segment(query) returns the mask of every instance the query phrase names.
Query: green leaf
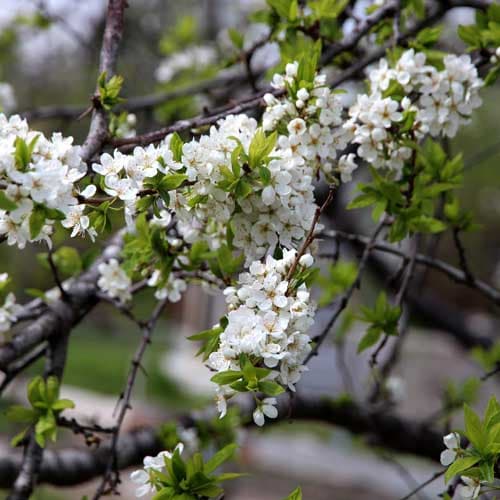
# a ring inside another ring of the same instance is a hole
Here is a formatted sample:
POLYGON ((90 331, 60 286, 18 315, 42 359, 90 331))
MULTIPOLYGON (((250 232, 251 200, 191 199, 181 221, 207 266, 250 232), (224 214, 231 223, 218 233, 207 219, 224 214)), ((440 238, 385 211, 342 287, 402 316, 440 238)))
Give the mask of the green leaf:
POLYGON ((41 389, 44 385, 44 379, 40 376, 35 376, 29 383, 27 389, 27 393, 29 402, 33 405, 37 402, 42 401, 42 391, 41 389))
POLYGON ((481 31, 477 26, 473 25, 459 25, 457 31, 458 35, 466 44, 472 48, 481 48, 481 31))
POLYGON ((229 472, 227 473, 223 473, 215 477, 215 480, 219 482, 236 479, 240 477, 248 476, 248 474, 244 473, 233 473, 229 472))
POLYGON ((238 446, 237 444, 233 443, 226 446, 210 458, 205 464, 204 468, 204 472, 208 474, 214 471, 221 465, 225 462, 232 458, 238 446))
POLYGON ((17 204, 7 197, 4 191, 0 191, 0 209, 4 210, 9 211, 15 210, 17 208, 17 204))
POLYGON ((226 385, 236 381, 243 377, 242 371, 238 371, 228 370, 229 371, 220 372, 211 377, 211 381, 217 384, 222 385, 226 385))
POLYGON ((50 407, 58 398, 59 392, 59 382, 56 376, 50 376, 45 380, 46 392, 46 400, 50 407))
POLYGON ((481 421, 479 417, 472 409, 468 404, 464 404, 464 416, 466 435, 469 440, 474 446, 477 450, 481 452, 486 446, 486 438, 481 421))
POLYGON ((452 478, 457 475, 462 473, 469 469, 481 460, 479 456, 471 456, 467 457, 459 458, 452 463, 447 470, 445 474, 445 482, 448 482, 452 478))
POLYGON ((347 205, 347 209, 351 210, 352 209, 363 208, 371 205, 379 201, 379 197, 376 193, 372 192, 367 192, 369 193, 364 193, 359 195, 355 198, 347 205))
POLYGON ((422 215, 410 221, 410 225, 411 229, 416 231, 430 233, 437 233, 446 230, 447 226, 444 222, 429 216, 422 215))
POLYGON ((381 329, 375 326, 371 326, 367 331, 360 341, 358 345, 357 352, 358 354, 377 343, 380 337, 381 333, 381 329))
POLYGON ((35 411, 29 408, 17 405, 15 405, 8 408, 6 413, 6 417, 10 420, 15 422, 26 423, 33 423, 37 420, 37 415, 35 411))
POLYGON ((293 6, 294 2, 296 5, 296 0, 266 0, 268 5, 276 11, 280 17, 287 19, 292 18, 294 9, 293 6))
POLYGON ((271 180, 271 174, 270 170, 267 167, 261 166, 259 168, 259 175, 264 186, 265 185, 266 186, 270 184, 271 180))
POLYGON ((258 384, 258 390, 263 393, 269 396, 277 396, 282 393, 285 392, 284 388, 279 384, 273 381, 269 381, 265 380, 264 381, 260 381, 258 384))
POLYGON ((220 327, 214 327, 214 328, 202 331, 197 334, 187 337, 188 340, 194 341, 207 340, 214 336, 218 336, 224 330, 220 327))
POLYGON ((285 498, 282 500, 302 500, 302 492, 300 487, 298 487, 294 490, 285 498))
POLYGON ((75 408, 75 405, 73 401, 68 399, 59 399, 52 405, 52 409, 55 411, 61 411, 67 409, 71 409, 75 408))
POLYGON ((29 219, 29 223, 30 237, 33 239, 37 237, 42 229, 46 219, 46 215, 45 206, 37 204, 34 207, 29 219))
POLYGON ((102 72, 98 79, 98 88, 100 99, 99 99, 102 106, 105 110, 109 111, 117 104, 123 101, 119 96, 123 83, 123 77, 118 75, 114 75, 108 81, 106 72, 102 72))
POLYGON ((235 47, 241 50, 243 47, 244 41, 244 37, 241 31, 237 30, 233 28, 229 28, 228 30, 228 34, 230 39, 235 47))
POLYGON ((173 173, 167 175, 163 177, 159 184, 159 188, 163 190, 168 191, 176 189, 183 184, 183 182, 187 180, 187 175, 178 173, 173 173))
POLYGON ((169 146, 171 151, 173 155, 173 159, 178 162, 181 162, 182 158, 182 152, 183 144, 184 144, 181 138, 177 132, 174 132, 171 137, 169 146))
POLYGON ((17 446, 23 441, 27 434, 30 428, 28 427, 17 434, 12 438, 10 443, 12 447, 16 447, 17 446))
POLYGON ((249 166, 253 169, 260 165, 268 156, 275 146, 277 139, 277 132, 275 131, 267 137, 261 127, 256 132, 250 144, 248 153, 249 161, 249 166))

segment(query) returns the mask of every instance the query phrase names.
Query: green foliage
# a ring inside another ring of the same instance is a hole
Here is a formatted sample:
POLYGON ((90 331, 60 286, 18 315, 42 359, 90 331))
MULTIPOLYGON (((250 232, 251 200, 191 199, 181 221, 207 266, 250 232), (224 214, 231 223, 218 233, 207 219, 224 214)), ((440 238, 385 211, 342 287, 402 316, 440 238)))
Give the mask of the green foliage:
POLYGON ((149 470, 150 480, 158 492, 153 496, 153 500, 198 500, 218 497, 224 492, 219 483, 239 477, 242 474, 232 473, 226 473, 215 475, 214 472, 224 463, 232 458, 237 448, 237 444, 228 444, 204 463, 203 456, 199 453, 194 454, 191 458, 183 460, 178 450, 174 451, 171 458, 164 456, 166 473, 151 469, 149 470))
POLYGON ((106 111, 110 111, 115 106, 124 100, 119 95, 121 91, 124 80, 122 76, 116 75, 112 76, 108 81, 106 72, 102 72, 98 79, 98 84, 99 100, 101 105, 106 111))
MULTIPOLYGON (((197 334, 188 337, 188 340, 195 341, 202 341, 202 345, 199 350, 196 354, 196 356, 202 355, 203 362, 207 360, 210 354, 218 349, 219 343, 220 335, 225 329, 221 326, 216 326, 211 329, 205 330, 197 334)), ((220 323, 223 323, 222 319, 220 323)))
POLYGON ((11 211, 16 209, 17 208, 17 204, 9 198, 7 196, 4 191, 0 191, 0 209, 2 210, 11 211))
POLYGON ((374 308, 362 307, 360 319, 365 322, 370 323, 369 328, 358 344, 358 353, 359 353, 374 345, 383 333, 387 335, 398 335, 398 324, 402 309, 398 306, 391 306, 387 299, 385 292, 381 292, 378 297, 374 308))
POLYGON ((395 217, 389 233, 389 241, 394 242, 400 241, 410 234, 419 233, 438 233, 443 231, 450 225, 459 230, 471 230, 475 227, 472 222, 472 217, 469 212, 460 211, 454 190, 463 187, 463 162, 461 154, 449 159, 438 142, 429 139, 421 146, 411 143, 407 144, 415 150, 412 164, 405 165, 401 179, 395 179, 391 172, 383 172, 370 167, 372 182, 357 184, 361 193, 349 203, 348 209, 362 208, 372 206, 372 218, 377 221, 384 212, 395 217), (434 215, 441 197, 445 199, 445 220, 436 219, 434 215))
POLYGON ((294 490, 285 498, 282 500, 302 500, 302 491, 300 487, 298 487, 294 490))
POLYGON ((459 450, 458 457, 448 468, 445 474, 445 481, 450 481, 455 475, 462 475, 473 478, 484 484, 492 483, 494 479, 494 471, 500 455, 500 405, 493 395, 489 401, 484 413, 483 419, 468 405, 464 403, 464 419, 465 429, 462 433, 467 439, 470 444, 467 449, 459 450))
POLYGON ((275 131, 266 137, 265 132, 260 128, 255 133, 248 150, 248 162, 251 169, 253 169, 264 163, 266 163, 270 160, 269 155, 275 146, 277 139, 277 132, 275 131))
POLYGON ((41 447, 45 447, 46 441, 49 439, 55 442, 57 435, 57 418, 60 413, 66 409, 74 408, 74 404, 71 400, 65 399, 59 399, 59 382, 57 377, 49 376, 47 379, 37 376, 29 383, 27 388, 28 398, 31 408, 17 405, 9 407, 7 411, 7 417, 14 422, 28 424, 30 425, 12 439, 12 445, 15 446, 20 443, 31 429, 34 429, 35 437, 36 441, 41 447))
POLYGON ((35 238, 39 235, 44 225, 46 220, 63 220, 67 217, 64 213, 56 209, 47 207, 42 204, 35 204, 32 211, 29 219, 29 223, 30 237, 35 238))
POLYGON ((323 292, 319 300, 319 305, 323 307, 331 303, 334 298, 348 289, 355 281, 357 274, 357 265, 353 262, 339 260, 339 261, 328 266, 327 275, 319 274, 316 279, 316 281, 322 289, 323 292))
POLYGON ((254 366, 248 356, 242 354, 239 361, 241 370, 229 370, 217 373, 210 380, 219 385, 229 385, 229 387, 238 392, 260 392, 269 396, 276 396, 284 392, 284 388, 277 383, 270 380, 263 380, 271 373, 270 369, 258 367, 254 366))
POLYGON ((295 20, 297 16, 298 6, 297 0, 266 0, 268 5, 276 12, 278 16, 291 21, 295 20))
POLYGON ((114 200, 104 201, 100 205, 93 207, 89 215, 90 225, 99 233, 105 232, 109 233, 112 229, 111 214, 111 207, 114 200))
POLYGON ((228 35, 230 39, 233 44, 238 50, 242 50, 243 49, 244 41, 244 37, 242 33, 238 30, 234 28, 229 28, 228 31, 228 35))
POLYGON ((39 135, 36 135, 28 144, 21 137, 17 136, 14 142, 15 150, 15 160, 16 168, 22 172, 26 171, 29 164, 36 144, 39 138, 39 135))
MULTIPOLYGON (((485 12, 478 10, 476 12, 476 23, 471 25, 459 25, 457 31, 458 35, 467 46, 467 50, 471 51, 475 50, 482 51, 485 55, 489 52, 493 54, 500 45, 500 5, 494 1, 485 12)), ((488 86, 493 84, 497 79, 500 73, 500 61, 497 60, 490 69, 485 79, 485 84, 488 86)))

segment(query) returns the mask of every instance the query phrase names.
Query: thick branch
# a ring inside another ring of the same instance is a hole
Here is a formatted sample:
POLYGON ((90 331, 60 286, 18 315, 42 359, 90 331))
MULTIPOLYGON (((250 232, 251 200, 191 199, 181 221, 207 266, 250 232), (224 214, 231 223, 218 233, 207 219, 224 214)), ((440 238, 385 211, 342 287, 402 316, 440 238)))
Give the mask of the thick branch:
MULTIPOLYGON (((325 399, 316 400, 309 398, 297 397, 292 405, 291 420, 320 421, 342 427, 356 434, 367 436, 372 444, 404 453, 408 453, 437 461, 443 447, 441 434, 416 421, 401 418, 388 413, 383 413, 364 408, 354 403, 335 404, 325 399)), ((101 475, 106 471, 110 453, 109 442, 96 450, 84 449, 68 449, 46 452, 40 472, 39 481, 55 485, 68 486, 78 484, 101 475)), ((121 469, 142 463, 144 455, 154 455, 162 451, 163 447, 154 430, 148 428, 122 435, 119 439, 117 447, 117 466, 121 469)), ((19 456, 11 456, 0 459, 0 488, 9 487, 19 466, 19 456)), ((281 421, 288 418, 288 402, 282 398, 280 410, 281 421)), ((243 413, 247 414, 251 422, 250 409, 245 408, 243 413)), ((186 421, 193 425, 193 419, 187 417, 186 421)))
POLYGON ((121 233, 113 238, 103 253, 86 272, 76 279, 67 291, 71 301, 57 300, 35 320, 30 323, 15 334, 11 341, 0 347, 0 370, 9 371, 9 364, 26 354, 43 341, 62 335, 76 325, 98 302, 97 293, 98 265, 102 262, 118 256, 121 248, 121 233))

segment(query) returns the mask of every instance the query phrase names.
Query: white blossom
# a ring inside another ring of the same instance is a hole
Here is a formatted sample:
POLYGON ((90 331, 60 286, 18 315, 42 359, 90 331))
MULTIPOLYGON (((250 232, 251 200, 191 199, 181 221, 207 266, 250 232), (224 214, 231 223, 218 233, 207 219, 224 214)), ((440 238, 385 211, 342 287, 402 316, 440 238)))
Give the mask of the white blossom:
POLYGON ((481 482, 477 479, 464 476, 461 476, 461 481, 466 484, 457 486, 457 492, 460 498, 465 499, 474 499, 479 497, 481 486, 481 482))
POLYGON ((278 416, 278 412, 276 406, 277 403, 276 398, 264 398, 257 406, 253 413, 253 419, 256 425, 263 426, 265 422, 265 417, 271 418, 275 418, 278 416))
MULTIPOLYGON (((130 478, 133 483, 137 485, 135 493, 135 496, 139 498, 156 491, 154 486, 151 481, 150 471, 162 471, 165 466, 165 458, 172 458, 173 453, 166 451, 162 451, 156 457, 146 456, 143 461, 143 469, 141 469, 134 471, 130 474, 130 478)), ((176 445, 174 452, 177 449, 181 454, 185 445, 181 442, 176 445)))
POLYGON ((443 437, 443 441, 446 447, 446 449, 441 453, 440 457, 440 461, 443 466, 448 466, 456 460, 458 452, 460 449, 460 436, 456 433, 452 432, 443 437))
POLYGON ((109 261, 99 264, 98 269, 100 276, 97 283, 101 290, 112 298, 116 298, 121 302, 128 302, 131 298, 131 294, 130 289, 131 285, 131 281, 125 272, 121 267, 117 259, 110 259, 109 261))

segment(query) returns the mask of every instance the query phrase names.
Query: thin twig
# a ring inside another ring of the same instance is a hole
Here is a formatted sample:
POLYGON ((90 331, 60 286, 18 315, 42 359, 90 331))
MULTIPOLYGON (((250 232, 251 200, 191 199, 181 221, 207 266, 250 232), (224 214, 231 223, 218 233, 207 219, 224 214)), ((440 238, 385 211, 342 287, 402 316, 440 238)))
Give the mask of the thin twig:
POLYGON ((434 473, 429 479, 422 483, 417 487, 405 496, 400 499, 401 500, 407 500, 422 490, 437 479, 443 475, 446 471, 446 469, 445 468, 444 470, 434 473))
MULTIPOLYGON (((423 265, 441 272, 454 281, 475 290, 497 305, 500 305, 500 291, 488 284, 474 277, 471 282, 466 276, 464 272, 449 264, 441 260, 418 253, 415 257, 416 264, 423 265)), ((328 230, 322 232, 319 236, 323 238, 339 238, 350 242, 366 246, 370 238, 360 235, 336 230, 328 230)), ((373 250, 388 253, 403 258, 408 257, 405 253, 389 244, 378 242, 373 245, 373 250)))
POLYGON ((61 299, 68 302, 71 299, 64 287, 59 275, 59 272, 53 258, 53 249, 49 248, 47 256, 48 256, 48 261, 55 283, 61 294, 61 299))
POLYGON ((317 355, 320 347, 326 338, 331 329, 340 315, 347 306, 355 290, 359 287, 361 278, 368 261, 370 254, 374 247, 376 240, 386 223, 385 218, 383 218, 376 228, 373 234, 365 247, 358 266, 358 270, 356 278, 353 283, 348 289, 337 301, 337 306, 326 326, 318 336, 314 338, 315 344, 303 363, 308 363, 312 357, 317 355))
POLYGON ((286 279, 288 282, 293 277, 299 263, 300 259, 305 253, 316 237, 315 232, 316 227, 322 214, 330 204, 333 198, 334 191, 334 187, 330 187, 326 198, 322 205, 317 207, 309 230, 300 248, 297 253, 294 261, 287 274, 286 279))
POLYGON ((120 407, 111 441, 107 466, 105 472, 93 498, 95 500, 106 494, 114 491, 119 481, 119 474, 117 466, 117 446, 121 428, 127 411, 131 407, 130 402, 133 389, 139 369, 141 365, 142 359, 147 347, 151 342, 152 335, 157 322, 161 314, 168 302, 167 298, 158 303, 149 320, 142 328, 142 338, 140 343, 133 358, 127 379, 126 387, 120 396, 119 401, 120 407))

